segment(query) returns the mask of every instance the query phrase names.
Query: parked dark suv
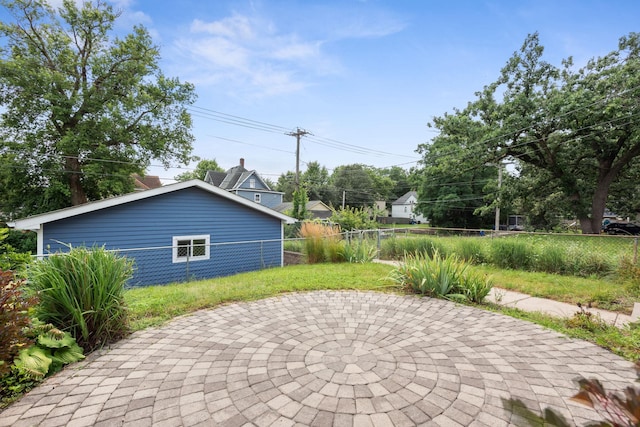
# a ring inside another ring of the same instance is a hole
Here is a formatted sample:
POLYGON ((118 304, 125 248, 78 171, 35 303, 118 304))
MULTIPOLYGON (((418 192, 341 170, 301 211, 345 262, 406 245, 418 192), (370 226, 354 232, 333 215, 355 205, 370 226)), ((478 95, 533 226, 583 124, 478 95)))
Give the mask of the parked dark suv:
POLYGON ((640 235, 640 225, 639 225, 633 223, 629 223, 613 222, 605 226, 604 231, 609 234, 614 235, 640 235))

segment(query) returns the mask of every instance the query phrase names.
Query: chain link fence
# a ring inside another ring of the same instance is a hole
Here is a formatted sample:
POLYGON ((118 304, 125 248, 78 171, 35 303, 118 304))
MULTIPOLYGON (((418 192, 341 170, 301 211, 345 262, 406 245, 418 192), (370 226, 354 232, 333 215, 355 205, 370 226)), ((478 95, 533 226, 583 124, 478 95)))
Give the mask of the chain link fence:
MULTIPOLYGON (((205 279, 281 266, 283 258, 282 249, 283 240, 262 240, 206 244, 197 241, 171 246, 114 249, 106 248, 134 261, 134 273, 127 286, 132 287, 165 284, 205 279)), ((44 254, 48 256, 54 254, 44 254)))
MULTIPOLYGON (((590 271, 598 273, 615 271, 623 260, 638 265, 638 236, 623 236, 537 233, 459 229, 419 228, 384 228, 380 229, 347 231, 335 236, 346 244, 359 245, 365 244, 372 248, 377 259, 401 259, 405 253, 421 250, 428 252, 436 248, 441 254, 455 253, 465 259, 475 256, 477 262, 490 262, 494 264, 501 257, 511 257, 510 248, 504 248, 503 242, 514 243, 529 249, 518 262, 525 263, 529 266, 505 265, 509 268, 540 270, 531 266, 533 261, 550 265, 555 263, 559 273, 563 268, 560 263, 570 264, 583 275, 589 275, 590 271)), ((130 287, 165 284, 217 277, 281 266, 285 264, 304 262, 304 238, 292 238, 281 240, 263 240, 205 244, 194 240, 188 245, 118 249, 110 249, 121 255, 133 259, 135 264, 133 278, 127 283, 130 287), (294 258, 295 262, 284 261, 294 258)), ((543 266, 543 271, 555 271, 543 266)), ((574 274, 567 268, 567 274, 574 274)))

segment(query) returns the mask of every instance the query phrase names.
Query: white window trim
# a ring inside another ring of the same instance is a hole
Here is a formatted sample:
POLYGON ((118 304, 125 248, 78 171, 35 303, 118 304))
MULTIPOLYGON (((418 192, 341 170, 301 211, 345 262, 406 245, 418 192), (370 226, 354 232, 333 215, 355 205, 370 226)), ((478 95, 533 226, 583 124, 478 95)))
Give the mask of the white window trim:
POLYGON ((173 263, 181 263, 186 262, 206 260, 210 259, 210 235, 190 235, 186 236, 173 236, 172 245, 172 259, 173 263), (191 240, 190 249, 193 245, 193 240, 205 240, 205 254, 200 256, 180 257, 178 255, 178 242, 184 240, 191 240))
POLYGON ((254 189, 256 186, 256 179, 254 178, 250 178, 249 183, 250 188, 254 189))
POLYGON ((254 202, 257 203, 261 203, 261 194, 257 193, 255 194, 254 195, 254 202))

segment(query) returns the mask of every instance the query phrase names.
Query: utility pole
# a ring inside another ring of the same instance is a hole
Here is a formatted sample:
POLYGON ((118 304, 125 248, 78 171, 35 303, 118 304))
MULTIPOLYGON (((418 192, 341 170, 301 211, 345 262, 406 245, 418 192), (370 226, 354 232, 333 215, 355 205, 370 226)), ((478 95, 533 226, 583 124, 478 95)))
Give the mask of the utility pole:
POLYGON ((299 191, 299 174, 300 152, 300 140, 302 136, 308 135, 312 135, 312 133, 303 129, 298 128, 297 126, 296 131, 285 134, 287 135, 296 137, 296 166, 295 183, 296 191, 299 191))
POLYGON ((494 235, 498 236, 497 235, 499 231, 500 219, 500 192, 502 181, 502 162, 498 163, 498 183, 497 187, 498 191, 498 196, 496 200, 496 207, 494 231, 494 235))

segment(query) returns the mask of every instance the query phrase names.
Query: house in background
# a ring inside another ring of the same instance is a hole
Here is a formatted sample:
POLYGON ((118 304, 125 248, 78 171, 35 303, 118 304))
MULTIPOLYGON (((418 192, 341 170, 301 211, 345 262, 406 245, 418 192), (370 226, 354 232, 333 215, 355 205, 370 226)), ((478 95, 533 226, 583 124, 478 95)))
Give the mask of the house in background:
POLYGON ((205 178, 205 182, 238 195, 239 196, 270 208, 274 208, 282 203, 284 193, 273 191, 258 174, 255 170, 250 171, 245 168, 244 158, 241 158, 239 165, 231 168, 225 172, 207 171, 205 178))
MULTIPOLYGON (((306 202, 306 211, 310 213, 311 219, 327 219, 331 217, 333 210, 323 202, 319 200, 314 200, 306 202)), ((273 208, 278 212, 285 213, 291 212, 293 208, 293 202, 284 202, 279 205, 273 208)))
POLYGON ((134 179, 134 183, 135 191, 142 191, 161 187, 162 184, 158 176, 149 175, 141 176, 137 174, 132 174, 132 178, 134 179))
POLYGON ((392 207, 391 218, 402 218, 412 220, 419 223, 425 223, 429 220, 420 214, 415 214, 415 207, 418 201, 418 196, 416 191, 409 191, 392 203, 392 207))
POLYGON ((201 279, 283 265, 283 224, 296 222, 293 218, 199 180, 192 180, 102 200, 17 220, 7 225, 17 229, 37 231, 37 255, 68 251, 70 247, 87 246, 103 246, 135 260, 135 274, 128 286, 141 286, 185 281, 192 278, 201 279))

